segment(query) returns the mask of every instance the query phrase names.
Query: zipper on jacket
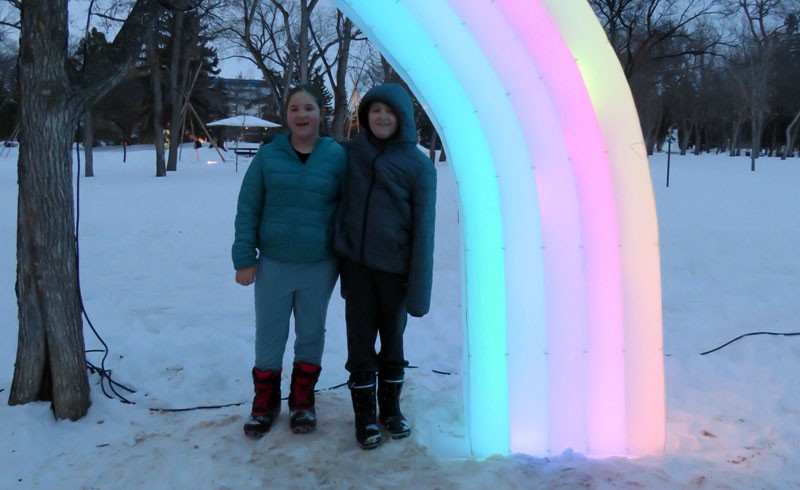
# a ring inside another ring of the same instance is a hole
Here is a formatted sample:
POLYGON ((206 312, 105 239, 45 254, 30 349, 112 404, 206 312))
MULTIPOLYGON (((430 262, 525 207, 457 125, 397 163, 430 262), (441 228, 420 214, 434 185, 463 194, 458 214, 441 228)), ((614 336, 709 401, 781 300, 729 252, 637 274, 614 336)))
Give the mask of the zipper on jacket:
POLYGON ((384 148, 381 148, 378 154, 371 160, 371 176, 370 185, 367 193, 362 224, 362 233, 360 251, 360 260, 361 264, 365 264, 365 245, 367 230, 367 224, 369 207, 372 193, 374 188, 376 177, 375 167, 377 159, 382 155, 384 148))

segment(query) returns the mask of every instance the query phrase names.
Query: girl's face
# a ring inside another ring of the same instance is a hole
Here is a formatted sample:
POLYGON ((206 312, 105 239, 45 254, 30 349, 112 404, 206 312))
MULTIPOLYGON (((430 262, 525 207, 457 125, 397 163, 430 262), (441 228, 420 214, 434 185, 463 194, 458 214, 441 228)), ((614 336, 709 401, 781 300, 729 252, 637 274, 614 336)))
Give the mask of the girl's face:
POLYGON ((398 128, 398 124, 397 117, 393 109, 385 103, 376 101, 369 106, 368 115, 368 120, 369 128, 376 137, 380 139, 387 139, 393 136, 396 132, 398 128))
POLYGON ((287 120, 289 128, 293 136, 300 137, 319 137, 320 109, 315 100, 310 94, 301 91, 292 95, 287 104, 287 120))

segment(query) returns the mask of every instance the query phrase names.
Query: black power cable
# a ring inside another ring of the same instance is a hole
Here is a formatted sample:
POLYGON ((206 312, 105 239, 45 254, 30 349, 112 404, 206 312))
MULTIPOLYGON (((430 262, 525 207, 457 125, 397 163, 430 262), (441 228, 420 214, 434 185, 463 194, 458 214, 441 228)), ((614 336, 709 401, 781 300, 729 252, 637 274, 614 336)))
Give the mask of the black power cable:
POLYGON ((103 352, 103 356, 99 367, 95 365, 86 359, 87 370, 92 373, 100 376, 100 383, 101 389, 104 395, 109 398, 114 398, 106 390, 106 383, 109 390, 122 402, 128 404, 135 404, 118 392, 116 388, 118 387, 130 393, 135 393, 135 391, 115 381, 111 377, 111 371, 105 368, 105 362, 109 354, 109 350, 108 346, 96 330, 86 310, 82 296, 80 280, 80 264, 79 241, 80 213, 80 146, 78 141, 76 141, 77 168, 76 189, 76 211, 75 234, 76 266, 76 278, 79 303, 82 315, 86 320, 94 334, 103 346, 103 350, 87 350, 86 353, 99 352, 103 352))
POLYGON ((700 355, 706 355, 717 351, 745 337, 759 335, 787 336, 796 336, 800 335, 800 332, 781 333, 779 332, 769 332, 761 331, 759 332, 753 332, 741 335, 713 349, 700 353, 700 355))
MULTIPOLYGON (((208 409, 216 409, 242 405, 250 402, 240 402, 236 403, 233 403, 217 405, 211 405, 181 408, 150 408, 150 412, 183 412, 208 409)), ((327 388, 314 390, 314 393, 319 393, 323 391, 331 391, 348 385, 346 382, 327 388)), ((282 400, 288 400, 288 396, 281 399, 282 400)))
POLYGON ((239 402, 237 403, 233 403, 218 405, 212 405, 200 406, 184 408, 149 408, 149 411, 154 412, 162 413, 171 412, 184 412, 198 410, 218 409, 223 408, 234 406, 239 406, 244 404, 248 402, 239 402))
MULTIPOLYGON (((149 410, 152 412, 166 413, 167 412, 184 412, 197 410, 216 409, 243 405, 250 402, 239 402, 237 403, 232 403, 226 404, 201 406, 182 408, 150 408, 149 410)), ((332 391, 348 385, 348 383, 346 382, 328 388, 318 389, 314 390, 314 393, 319 393, 325 391, 332 391)), ((435 370, 430 370, 434 373, 444 375, 451 375, 450 372, 435 370)), ((415 369, 419 367, 416 366, 407 366, 407 368, 415 369)), ((283 400, 288 400, 288 396, 281 399, 283 400)))

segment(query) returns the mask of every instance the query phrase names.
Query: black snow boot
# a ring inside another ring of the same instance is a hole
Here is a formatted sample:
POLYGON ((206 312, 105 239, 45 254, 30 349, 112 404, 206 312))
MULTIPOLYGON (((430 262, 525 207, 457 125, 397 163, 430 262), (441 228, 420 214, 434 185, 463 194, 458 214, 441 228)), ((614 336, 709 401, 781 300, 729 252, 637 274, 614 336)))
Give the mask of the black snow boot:
POLYGON ((400 439, 408 437, 411 431, 411 426, 401 412, 399 404, 399 400, 403 384, 403 379, 387 379, 382 377, 379 379, 378 394, 378 402, 380 410, 380 422, 387 430, 393 439, 400 439))
POLYGON ((269 370, 263 371, 253 367, 252 373, 253 377, 255 395, 250 418, 244 425, 244 432, 248 437, 259 438, 269 431, 273 423, 280 412, 281 393, 280 389, 281 381, 281 370, 269 370))
POLYGON ((315 399, 314 390, 322 368, 318 365, 302 362, 294 362, 293 367, 290 392, 288 402, 291 416, 290 419, 290 425, 293 432, 297 434, 302 434, 314 431, 316 427, 315 399))
POLYGON ((362 449, 373 449, 379 446, 382 442, 379 428, 377 424, 376 389, 376 378, 375 373, 354 373, 351 377, 348 385, 350 389, 355 417, 355 432, 357 441, 362 449))

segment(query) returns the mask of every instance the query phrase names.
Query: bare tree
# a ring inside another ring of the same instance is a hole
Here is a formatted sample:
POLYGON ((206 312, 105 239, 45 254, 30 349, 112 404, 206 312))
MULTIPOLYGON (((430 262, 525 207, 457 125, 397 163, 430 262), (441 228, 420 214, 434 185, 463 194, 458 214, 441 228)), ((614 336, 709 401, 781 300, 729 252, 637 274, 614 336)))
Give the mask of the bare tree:
POLYGON ((154 134, 156 153, 156 177, 165 177, 167 173, 165 155, 165 141, 163 123, 162 125, 163 115, 162 72, 158 49, 158 35, 155 28, 148 33, 146 40, 146 51, 147 65, 150 69, 150 83, 153 99, 153 103, 152 122, 154 134))
POLYGON ((784 113, 789 121, 785 129, 785 145, 781 156, 782 160, 793 155, 800 130, 800 92, 797 88, 800 77, 800 5, 796 5, 796 11, 786 13, 784 25, 785 33, 780 64, 784 69, 781 74, 778 90, 778 97, 782 104, 784 113))
POLYGON ((0 41, 4 41, 10 35, 16 35, 21 26, 19 11, 22 1, 20 0, 7 0, 4 2, 0 2, 0 41))
MULTIPOLYGON (((167 101, 169 113, 168 125, 171 139, 167 160, 167 171, 176 171, 180 144, 184 141, 186 121, 192 119, 193 109, 189 102, 201 72, 212 72, 217 62, 216 53, 207 48, 209 24, 216 22, 215 11, 221 5, 220 0, 199 2, 194 0, 193 9, 173 9, 163 21, 165 50, 169 50, 169 55, 164 60, 155 52, 153 61, 164 62, 167 79, 167 101), (213 59, 208 60, 209 53, 213 54, 213 59), (207 23, 204 19, 210 19, 207 23)), ((154 98, 162 90, 154 88, 154 98)), ((209 77, 205 76, 201 79, 207 81, 209 77)), ((162 92, 157 97, 163 97, 162 92)))
POLYGON ((705 54, 716 44, 717 40, 713 40, 707 47, 674 40, 688 40, 691 36, 690 32, 694 25, 711 16, 717 16, 726 12, 716 1, 710 0, 589 0, 609 36, 609 40, 616 51, 628 78, 638 69, 651 62, 672 58, 679 58, 689 54, 705 54))
POLYGON ((16 47, 9 42, 0 44, 0 135, 7 137, 12 136, 17 128, 17 100, 15 90, 15 69, 17 57, 16 47))
MULTIPOLYGON (((93 62, 92 58, 98 55, 108 44, 103 34, 94 29, 90 31, 92 2, 90 5, 87 15, 85 34, 76 53, 72 58, 76 64, 75 69, 82 71, 89 63, 93 62)), ((85 177, 94 177, 93 156, 94 136, 93 113, 92 103, 90 102, 81 118, 80 127, 79 131, 84 148, 84 173, 85 177)))
POLYGON ((661 75, 654 64, 646 68, 642 66, 628 81, 630 88, 635 100, 640 123, 648 154, 652 154, 666 129, 664 123, 665 99, 664 95, 666 87, 661 75))
POLYGON ((285 87, 290 85, 295 68, 295 61, 297 57, 297 49, 292 27, 295 23, 294 10, 286 8, 278 2, 272 1, 268 3, 257 0, 234 0, 232 5, 233 13, 231 17, 233 20, 226 25, 223 34, 242 53, 236 56, 250 61, 257 67, 271 87, 272 106, 281 108, 281 99, 285 87))
POLYGON ((780 158, 784 160, 793 153, 796 139, 798 134, 798 128, 800 128, 800 109, 794 117, 791 122, 787 127, 785 131, 786 143, 784 150, 780 158))
POLYGON ((77 72, 68 64, 67 0, 27 0, 17 3, 21 11, 20 52, 18 64, 22 132, 25 136, 21 143, 18 162, 17 277, 16 288, 18 305, 19 329, 16 363, 9 399, 10 404, 22 404, 37 400, 51 400, 55 416, 60 419, 77 419, 85 415, 90 404, 77 276, 70 146, 79 118, 88 106, 122 79, 139 54, 145 34, 153 26, 158 8, 158 0, 137 0, 115 38, 104 50, 103 57, 87 64, 83 72, 77 72))
MULTIPOLYGON (((271 87, 272 106, 280 109, 284 91, 293 84, 311 82, 311 73, 320 67, 319 73, 325 77, 333 93, 334 110, 332 128, 335 138, 343 133, 344 119, 347 113, 346 70, 349 60, 352 41, 364 39, 350 21, 338 12, 326 9, 320 13, 317 0, 272 0, 265 2, 250 0, 234 0, 235 21, 228 23, 224 32, 228 40, 240 50, 239 56, 250 61, 257 67, 271 87), (336 26, 332 31, 329 26, 336 26)), ((280 119, 285 120, 282 113, 280 119)))
POLYGON ((169 78, 169 85, 168 96, 171 108, 170 124, 171 138, 167 163, 167 171, 176 171, 178 152, 184 137, 181 121, 182 111, 184 104, 184 94, 180 86, 185 84, 185 79, 188 75, 186 71, 181 71, 181 66, 184 59, 190 56, 182 51, 183 39, 183 32, 185 13, 182 9, 172 13, 172 27, 171 32, 172 46, 168 72, 169 78), (184 78, 183 83, 178 79, 182 73, 184 78))
MULTIPOLYGON (((667 117, 665 96, 678 75, 675 70, 680 67, 691 66, 688 58, 713 52, 720 40, 714 37, 703 39, 692 35, 707 19, 720 16, 724 11, 716 2, 709 0, 589 0, 604 27, 626 73, 637 107, 648 152, 652 153, 665 134, 666 126, 664 118, 667 117)), ((676 124, 686 126, 681 133, 686 138, 684 142, 688 145, 688 131, 695 127, 689 114, 676 115, 674 110, 670 116, 676 124)))
MULTIPOLYGON (((347 80, 347 71, 350 55, 352 41, 366 41, 365 37, 361 36, 360 30, 356 29, 351 20, 345 17, 340 11, 335 12, 336 20, 336 31, 331 41, 324 45, 317 34, 317 30, 312 28, 310 32, 317 50, 316 57, 324 66, 323 74, 327 77, 333 93, 334 105, 331 126, 331 134, 334 139, 340 140, 344 139, 345 121, 348 115, 349 99, 346 86, 347 80), (336 46, 336 53, 332 61, 328 61, 327 56, 328 49, 336 46)), ((316 62, 312 58, 312 63, 316 62)))
POLYGON ((782 0, 736 0, 739 8, 745 19, 745 23, 742 32, 742 44, 731 57, 730 74, 738 87, 742 102, 745 106, 750 123, 751 149, 751 171, 755 171, 757 159, 762 149, 762 137, 770 102, 769 92, 771 82, 775 76, 775 56, 778 44, 778 32, 777 25, 771 25, 782 0))
MULTIPOLYGON (((177 170, 178 151, 185 135, 185 121, 191 117, 187 104, 199 72, 203 67, 203 62, 199 58, 198 42, 204 27, 199 21, 197 15, 191 15, 181 10, 172 12, 171 41, 171 55, 169 59, 169 85, 170 119, 171 136, 174 143, 170 145, 167 166, 168 172, 177 170), (197 67, 192 66, 195 61, 197 67)), ((212 7, 206 6, 205 14, 212 7)))
MULTIPOLYGON (((299 55, 298 76, 300 84, 309 84, 309 61, 310 55, 309 32, 311 28, 311 15, 319 0, 300 0, 300 24, 298 32, 298 47, 299 55)), ((272 0, 277 5, 279 2, 272 0)))

